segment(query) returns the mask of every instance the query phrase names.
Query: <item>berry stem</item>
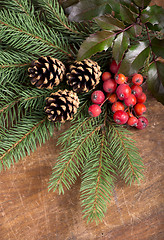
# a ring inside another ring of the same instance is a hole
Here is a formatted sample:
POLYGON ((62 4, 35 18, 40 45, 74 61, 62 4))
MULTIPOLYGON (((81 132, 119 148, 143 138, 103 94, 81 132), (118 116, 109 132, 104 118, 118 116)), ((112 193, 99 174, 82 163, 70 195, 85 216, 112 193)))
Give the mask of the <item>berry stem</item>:
POLYGON ((100 107, 102 107, 103 104, 107 101, 109 97, 108 97, 101 103, 100 107))

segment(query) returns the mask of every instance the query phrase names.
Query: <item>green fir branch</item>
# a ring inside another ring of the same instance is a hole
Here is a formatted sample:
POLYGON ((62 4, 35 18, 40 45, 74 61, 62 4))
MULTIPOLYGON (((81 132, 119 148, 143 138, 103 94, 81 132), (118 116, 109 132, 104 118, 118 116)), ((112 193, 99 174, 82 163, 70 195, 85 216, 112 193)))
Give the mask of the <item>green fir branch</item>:
POLYGON ((29 16, 33 16, 34 14, 34 8, 31 3, 31 1, 27 0, 0 0, 0 3, 1 7, 4 7, 8 9, 12 10, 16 12, 23 13, 27 14, 29 16))
POLYGON ((22 14, 18 14, 13 11, 9 11, 4 9, 0 11, 0 29, 1 39, 9 45, 15 48, 25 52, 29 54, 35 54, 36 56, 45 55, 49 55, 57 57, 66 59, 72 56, 69 51, 69 46, 66 39, 63 39, 62 35, 58 33, 58 34, 52 29, 40 22, 38 18, 33 17, 33 18, 27 15, 22 14))
MULTIPOLYGON (((63 193, 64 195, 64 185, 68 190, 75 181, 79 175, 80 173, 80 169, 83 165, 91 151, 92 147, 92 141, 97 131, 99 131, 101 127, 101 124, 96 121, 93 128, 92 123, 93 119, 91 119, 86 123, 87 119, 84 119, 84 125, 79 128, 78 132, 79 134, 71 137, 70 141, 70 145, 67 145, 67 151, 64 147, 60 155, 54 168, 53 169, 52 178, 51 176, 50 182, 49 189, 53 189, 54 192, 57 188, 59 192, 59 194, 63 193)), ((72 132, 72 128, 68 130, 66 135, 64 136, 65 142, 67 141, 67 137, 68 131, 72 132)), ((74 124, 78 127, 79 123, 74 124)), ((61 142, 60 140, 59 138, 59 142, 61 142)))
POLYGON ((107 208, 107 203, 110 202, 110 197, 112 193, 114 182, 114 175, 116 175, 115 166, 109 150, 108 142, 105 135, 105 131, 102 131, 102 134, 97 134, 94 143, 93 149, 87 161, 83 170, 83 173, 81 187, 81 198, 84 216, 84 218, 87 217, 87 222, 95 220, 97 223, 103 218, 107 208))
POLYGON ((48 22, 49 23, 56 28, 54 29, 60 31, 65 31, 65 32, 70 34, 74 34, 76 35, 81 33, 76 29, 75 24, 70 23, 62 8, 57 0, 37 0, 37 6, 39 5, 41 9, 43 9, 44 12, 48 22))
POLYGON ((131 133, 122 127, 114 124, 113 124, 111 125, 110 126, 108 135, 109 137, 110 149, 113 154, 113 156, 115 163, 118 167, 118 171, 120 175, 125 181, 126 183, 131 185, 133 181, 134 183, 136 180, 139 184, 139 180, 143 178, 143 170, 144 168, 142 160, 135 145, 135 141, 128 136, 131 133))
POLYGON ((35 150, 37 146, 37 142, 40 145, 45 142, 46 139, 49 139, 50 135, 52 136, 54 129, 54 125, 47 120, 47 118, 44 113, 40 111, 41 112, 33 112, 33 114, 28 115, 23 118, 14 126, 7 131, 0 140, 1 141, 0 148, 0 170, 8 168, 13 164, 28 154, 29 155, 31 151, 35 150))

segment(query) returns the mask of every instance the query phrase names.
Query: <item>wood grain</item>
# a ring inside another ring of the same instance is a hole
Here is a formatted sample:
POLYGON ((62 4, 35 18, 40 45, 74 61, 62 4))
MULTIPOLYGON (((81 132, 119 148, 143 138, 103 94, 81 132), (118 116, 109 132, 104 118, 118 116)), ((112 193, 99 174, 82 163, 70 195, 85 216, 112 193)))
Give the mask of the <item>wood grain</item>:
MULTIPOLYGON (((150 96, 147 102, 147 116, 149 120, 149 127, 143 131, 133 130, 133 137, 136 141, 145 165, 145 178, 138 187, 137 183, 131 187, 126 186, 122 181, 118 181, 104 220, 97 226, 93 223, 88 226, 82 218, 79 196, 80 178, 70 191, 66 191, 64 196, 60 196, 56 193, 48 192, 47 187, 52 168, 55 163, 60 150, 55 147, 59 132, 55 132, 54 137, 36 151, 18 163, 12 168, 0 174, 0 240, 100 240, 98 239, 106 240, 164 240, 164 217, 163 213, 164 209, 164 194, 163 190, 164 178, 163 158, 164 152, 164 107, 150 96)), ((63 126, 63 130, 69 126, 63 126)))

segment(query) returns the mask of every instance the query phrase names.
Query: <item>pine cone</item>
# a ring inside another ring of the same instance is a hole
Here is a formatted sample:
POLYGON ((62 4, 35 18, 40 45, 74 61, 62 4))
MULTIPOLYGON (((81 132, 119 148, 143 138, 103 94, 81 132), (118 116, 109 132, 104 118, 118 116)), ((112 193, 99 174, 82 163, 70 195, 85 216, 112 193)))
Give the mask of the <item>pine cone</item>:
POLYGON ((76 92, 87 92, 92 89, 94 89, 97 84, 99 83, 101 74, 100 67, 96 62, 91 60, 92 59, 86 59, 82 61, 75 61, 75 63, 74 64, 70 66, 70 72, 66 74, 68 81, 67 79, 67 84, 73 87, 73 90, 76 92))
POLYGON ((62 122, 66 122, 64 121, 73 119, 73 115, 77 112, 77 108, 79 107, 79 100, 77 94, 72 91, 66 90, 66 89, 64 90, 58 90, 57 92, 53 93, 51 93, 50 97, 47 97, 46 100, 46 107, 44 108, 46 113, 48 114, 48 118, 49 120, 55 122, 57 121, 62 122))
POLYGON ((57 59, 50 57, 43 57, 43 56, 39 58, 39 59, 32 62, 32 66, 28 68, 29 77, 31 78, 31 84, 36 86, 38 88, 44 88, 51 89, 55 86, 56 86, 63 80, 63 76, 65 73, 65 67, 63 63, 57 59))

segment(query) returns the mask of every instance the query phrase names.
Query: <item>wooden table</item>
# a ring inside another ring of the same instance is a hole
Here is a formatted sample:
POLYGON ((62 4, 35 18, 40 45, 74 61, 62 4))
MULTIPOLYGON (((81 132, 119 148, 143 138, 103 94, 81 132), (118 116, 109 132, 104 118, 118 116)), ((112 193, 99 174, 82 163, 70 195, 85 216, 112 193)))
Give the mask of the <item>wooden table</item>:
MULTIPOLYGON (((147 116, 149 120, 149 126, 143 131, 137 130, 133 130, 134 133, 133 137, 136 141, 145 165, 145 177, 140 186, 136 184, 131 187, 126 186, 122 181, 118 181, 116 188, 114 190, 114 195, 109 206, 105 217, 101 223, 97 226, 93 223, 89 225, 82 219, 81 208, 79 198, 80 178, 70 191, 66 191, 64 196, 60 196, 56 193, 48 192, 47 187, 49 179, 53 167, 60 150, 55 147, 59 132, 55 132, 54 137, 36 151, 5 172, 0 173, 0 240, 100 240, 164 240, 164 217, 163 213, 164 209, 164 194, 163 190, 164 180, 164 170, 163 166, 164 154, 164 107, 150 96, 147 102, 147 116)), ((65 126, 61 128, 64 130, 65 126)))

